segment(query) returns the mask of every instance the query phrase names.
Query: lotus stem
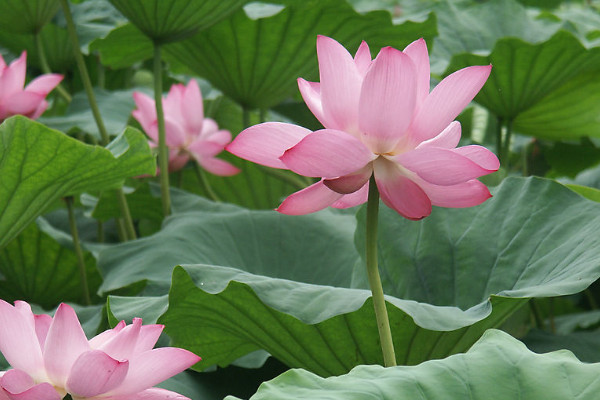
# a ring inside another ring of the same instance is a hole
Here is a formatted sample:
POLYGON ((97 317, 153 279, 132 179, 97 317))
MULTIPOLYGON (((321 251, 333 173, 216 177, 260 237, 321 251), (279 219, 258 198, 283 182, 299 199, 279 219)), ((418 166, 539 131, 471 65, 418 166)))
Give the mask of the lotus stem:
MULTIPOLYGON (((40 66, 43 72, 47 74, 52 72, 47 61, 47 60, 41 38, 40 32, 35 32, 34 37, 35 43, 38 56, 40 62, 40 66)), ((71 96, 62 85, 63 84, 59 83, 56 88, 56 90, 63 99, 69 104, 72 100, 71 96)))
MULTIPOLYGON (((75 26, 69 6, 68 0, 60 0, 63 11, 67 24, 67 28, 73 49, 74 55, 93 115, 104 146, 109 145, 110 139, 102 118, 100 112, 93 90, 93 88, 80 48, 79 40, 76 31, 75 26)), ((117 198, 127 234, 124 240, 136 238, 135 230, 123 190, 121 188, 117 190, 117 198)))
POLYGON ((370 176, 369 189, 367 208, 366 233, 366 261, 367 273, 372 296, 376 319, 385 367, 396 366, 396 360, 391 331, 384 295, 378 268, 377 239, 379 199, 379 194, 374 176, 370 176))
POLYGON ((216 202, 220 202, 221 201, 217 194, 213 190, 208 180, 204 171, 196 161, 195 165, 195 169, 198 180, 200 184, 203 189, 207 194, 209 198, 216 202))
POLYGON ((74 247, 77 259, 80 277, 80 283, 85 305, 90 305, 91 303, 90 295, 88 285, 86 269, 83 253, 80 243, 74 210, 74 203, 72 195, 65 198, 67 207, 70 229, 74 247))
POLYGON ((502 154, 503 159, 502 160, 505 167, 506 168, 508 168, 510 159, 510 146, 512 138, 512 121, 513 120, 509 119, 506 124, 506 133, 503 151, 502 152, 503 156, 502 154))
POLYGON ((503 144, 502 133, 503 121, 502 117, 497 119, 496 130, 496 153, 500 162, 502 166, 503 164, 503 144))
POLYGON ((154 42, 154 92, 159 138, 159 152, 158 157, 160 172, 160 178, 161 194, 163 214, 165 217, 169 215, 171 207, 169 187, 168 162, 169 160, 168 148, 166 144, 166 132, 163 107, 162 102, 162 70, 161 49, 160 44, 154 42))

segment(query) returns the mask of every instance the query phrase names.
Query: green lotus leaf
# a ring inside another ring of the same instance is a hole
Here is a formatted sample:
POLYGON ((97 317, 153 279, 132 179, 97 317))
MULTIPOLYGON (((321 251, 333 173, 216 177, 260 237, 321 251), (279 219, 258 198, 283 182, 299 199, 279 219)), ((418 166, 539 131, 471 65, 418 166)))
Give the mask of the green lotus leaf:
POLYGON ((0 29, 14 33, 29 33, 33 34, 39 32, 46 23, 50 21, 57 11, 60 6, 60 0, 0 0, 0 8, 2 11, 0 14, 0 29))

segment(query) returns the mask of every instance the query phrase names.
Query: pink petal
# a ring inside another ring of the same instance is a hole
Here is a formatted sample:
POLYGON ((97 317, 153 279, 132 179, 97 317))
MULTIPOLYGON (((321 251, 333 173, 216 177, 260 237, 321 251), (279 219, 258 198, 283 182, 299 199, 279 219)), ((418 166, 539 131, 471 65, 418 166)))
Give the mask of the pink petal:
POLYGON ((416 147, 418 149, 428 147, 440 147, 444 148, 451 149, 455 148, 458 144, 460 140, 461 136, 461 126, 459 121, 453 121, 439 134, 433 138, 432 138, 421 143, 416 147))
POLYGON ((179 124, 184 125, 185 119, 182 112, 183 105, 182 105, 185 86, 181 84, 173 84, 170 89, 168 94, 167 94, 166 98, 163 98, 163 109, 165 118, 169 117, 171 119, 175 121, 179 124))
POLYGON ((337 178, 324 180, 323 183, 330 189, 338 193, 345 194, 353 193, 363 187, 369 180, 373 172, 373 168, 371 162, 359 170, 353 173, 337 178))
POLYGON ((429 215, 432 210, 432 204, 426 193, 414 182, 404 174, 397 165, 390 161, 380 158, 375 161, 374 166, 374 172, 377 185, 383 202, 389 207, 396 211, 405 218, 413 220, 419 220, 429 215))
MULTIPOLYGON (((226 145, 231 141, 232 137, 231 133, 227 130, 218 130, 218 129, 204 135, 205 140, 209 142, 216 143, 224 147, 226 145)), ((209 119, 205 119, 205 121, 213 121, 209 119)))
MULTIPOLYGON (((183 148, 188 141, 187 132, 183 129, 185 129, 178 121, 169 117, 165 116, 165 125, 166 143, 168 147, 175 148, 183 148)), ((156 131, 158 131, 158 121, 156 121, 156 131)))
POLYGON ((6 390, 11 393, 20 393, 25 391, 31 388, 35 383, 32 377, 25 372, 21 370, 16 369, 12 369, 7 371, 0 379, 1 386, 6 390))
MULTIPOLYGON (((190 159, 190 156, 186 153, 182 153, 177 150, 169 150, 169 172, 177 171, 183 168, 187 163, 190 159)), ((157 175, 161 172, 158 167, 157 169, 157 175)))
POLYGON ((47 74, 39 76, 32 81, 26 86, 25 91, 38 93, 43 95, 44 97, 54 89, 63 79, 63 75, 57 74, 47 74))
POLYGON ((0 75, 6 67, 6 64, 1 54, 0 55, 0 75))
POLYGON ((226 148, 226 150, 241 158, 263 165, 274 168, 287 169, 284 163, 279 159, 284 153, 288 149, 295 145, 306 136, 312 132, 305 128, 291 124, 276 122, 267 122, 250 127, 241 132, 226 148))
POLYGON ((48 107, 48 103, 46 100, 42 100, 39 104, 37 108, 31 113, 29 114, 29 118, 33 120, 37 119, 38 118, 45 112, 48 107))
POLYGON ((42 314, 40 315, 34 315, 35 327, 36 334, 38 338, 40 344, 40 348, 44 348, 44 346, 48 331, 52 322, 52 317, 46 314, 42 314))
POLYGON ((7 112, 13 115, 24 115, 33 114, 43 100, 45 96, 41 94, 32 92, 21 91, 12 95, 6 100, 5 105, 7 112))
POLYGON ((370 50, 368 44, 363 40, 356 53, 354 57, 354 61, 357 69, 361 77, 365 78, 364 77, 371 64, 372 60, 370 50))
MULTIPOLYGON (((426 181, 433 184, 446 186, 453 185, 473 179, 490 173, 498 169, 487 169, 481 166, 467 157, 457 153, 455 148, 454 150, 432 147, 418 149, 393 157, 394 161, 399 163, 404 167, 414 172, 426 181)), ((490 164, 488 160, 485 161, 490 164)))
POLYGON ((135 354, 147 351, 152 349, 158 340, 164 328, 164 325, 156 324, 150 325, 145 325, 141 327, 140 335, 136 344, 134 352, 135 354))
POLYGON ((450 186, 440 186, 431 184, 423 181, 419 183, 421 187, 430 199, 433 205, 441 207, 456 208, 462 208, 475 206, 480 204, 492 197, 488 189, 484 184, 477 180, 470 181, 450 186))
POLYGON ((324 129, 309 134, 293 147, 285 151, 280 159, 289 169, 301 175, 315 177, 335 178, 358 171, 375 158, 374 154, 366 148, 360 140, 346 132, 328 129, 324 129))
POLYGON ((277 211, 283 214, 292 215, 304 215, 324 209, 343 197, 343 195, 333 191, 326 187, 322 180, 288 196, 276 210, 277 211))
POLYGON ((197 82, 192 78, 183 92, 182 107, 181 111, 187 128, 190 132, 201 132, 204 119, 203 105, 203 101, 200 89, 197 82))
POLYGON ((127 326, 117 334, 98 348, 100 350, 107 354, 114 359, 127 359, 132 358, 141 329, 142 323, 142 319, 138 318, 134 318, 132 324, 127 326))
POLYGON ((75 396, 84 397, 91 397, 106 393, 121 385, 128 374, 129 366, 129 361, 119 361, 112 358, 101 350, 91 350, 80 355, 74 364, 65 387, 69 393, 75 396))
POLYGON ((362 188, 352 193, 343 196, 338 200, 331 205, 331 207, 336 208, 343 209, 352 207, 357 206, 364 203, 368 201, 368 194, 369 182, 367 182, 362 188))
POLYGON ((483 168, 487 169, 491 172, 499 170, 500 165, 499 161, 496 155, 483 146, 475 145, 470 145, 454 149, 453 152, 459 154, 468 158, 483 168))
POLYGON ((204 138, 208 138, 210 136, 215 132, 219 130, 219 128, 217 124, 213 119, 209 118, 204 118, 202 128, 199 136, 204 139, 204 138))
POLYGON ((415 105, 416 83, 415 77, 416 73, 414 65, 410 57, 397 50, 387 46, 381 50, 365 77, 362 88, 359 105, 360 113, 359 121, 363 141, 372 152, 382 154, 393 150, 394 146, 401 141, 411 121, 415 105))
POLYGON ((61 400, 63 396, 58 393, 51 384, 45 382, 36 385, 25 391, 20 393, 9 393, 10 400, 61 400))
POLYGON ((303 99, 309 109, 316 118, 320 121, 323 126, 325 126, 325 121, 322 103, 321 98, 320 83, 316 82, 310 82, 300 78, 297 79, 299 90, 303 99))
POLYGON ((403 51, 403 53, 409 56, 413 62, 416 72, 416 110, 421 105, 427 96, 428 96, 430 88, 430 67, 428 51, 425 40, 421 38, 408 45, 403 51))
POLYGON ((197 159, 197 162, 206 170, 211 173, 215 175, 224 176, 231 176, 236 174, 240 172, 239 169, 228 162, 217 158, 203 158, 201 159, 197 159))
POLYGON ((110 395, 120 396, 137 393, 153 386, 185 370, 201 360, 198 356, 184 349, 167 347, 162 347, 138 354, 129 360, 129 371, 124 382, 118 387, 111 391, 110 395))
POLYGON ((158 142, 158 137, 157 132, 151 132, 151 126, 156 124, 156 118, 155 102, 148 96, 140 92, 134 92, 133 96, 137 109, 132 112, 133 117, 138 121, 146 133, 156 142, 158 142))
POLYGON ((0 76, 0 92, 4 98, 7 98, 14 94, 22 91, 25 83, 26 71, 26 61, 27 55, 25 51, 23 51, 20 57, 12 62, 3 72, 0 76))
POLYGON ((123 396, 111 396, 105 400, 191 400, 186 397, 175 392, 170 391, 165 389, 157 388, 150 388, 137 393, 123 396))
POLYGON ((97 349, 105 343, 110 340, 117 335, 120 331, 126 327, 126 322, 122 320, 113 328, 105 331, 97 335, 88 341, 91 349, 97 349))
POLYGON ((14 307, 0 299, 0 350, 8 362, 13 368, 22 370, 30 375, 35 379, 41 379, 44 377, 42 351, 40 347, 33 320, 33 314, 30 318, 14 307))
POLYGON ((473 66, 462 69, 450 75, 440 82, 427 97, 422 104, 417 112, 409 130, 414 143, 419 143, 434 137, 446 127, 469 104, 485 83, 491 71, 491 65, 485 66, 473 66))
POLYGON ((320 82, 321 96, 324 115, 324 124, 326 128, 352 132, 356 132, 358 127, 358 104, 361 88, 362 78, 352 57, 344 47, 336 41, 328 37, 318 35, 317 42, 317 51, 320 75, 320 82))
POLYGON ((74 310, 63 302, 58 308, 55 314, 47 335, 44 351, 44 360, 47 374, 53 383, 58 386, 64 387, 72 367, 79 356, 83 353, 89 350, 89 344, 74 310))

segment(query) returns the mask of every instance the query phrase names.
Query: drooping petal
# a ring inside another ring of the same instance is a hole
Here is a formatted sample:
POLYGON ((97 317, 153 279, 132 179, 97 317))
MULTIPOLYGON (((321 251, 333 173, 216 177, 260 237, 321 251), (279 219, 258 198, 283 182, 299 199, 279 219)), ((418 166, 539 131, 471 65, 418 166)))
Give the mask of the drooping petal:
POLYGON ((198 356, 184 349, 166 347, 151 350, 143 353, 139 353, 129 360, 129 371, 124 382, 109 393, 111 395, 120 396, 137 393, 153 386, 185 370, 201 360, 198 356))
POLYGON ((150 388, 137 393, 123 396, 112 396, 105 399, 107 400, 191 400, 187 397, 179 394, 165 389, 157 388, 150 388))
POLYGON ((287 169, 284 163, 279 159, 284 153, 288 149, 295 145, 306 136, 312 132, 305 128, 291 124, 276 122, 267 122, 250 127, 241 132, 225 149, 238 157, 273 168, 287 169))
POLYGON ((360 140, 346 132, 328 129, 324 129, 309 134, 293 147, 285 151, 280 159, 289 169, 301 175, 315 177, 335 178, 355 172, 361 169, 376 157, 360 140))
POLYGON ((453 152, 459 154, 468 158, 483 168, 487 169, 491 172, 499 170, 500 165, 499 161, 496 155, 483 146, 475 145, 468 145, 470 146, 465 146, 454 149, 453 152))
POLYGON ((307 81, 302 78, 297 79, 299 90, 303 99, 309 109, 316 118, 320 121, 324 127, 326 123, 324 117, 323 107, 322 105, 320 87, 320 83, 316 82, 311 82, 307 81))
POLYGON ((453 121, 439 134, 436 136, 419 144, 416 148, 418 149, 428 147, 438 147, 451 149, 455 148, 458 144, 460 140, 461 136, 461 126, 459 121, 453 121))
POLYGON ((228 162, 218 158, 210 157, 208 158, 196 159, 201 166, 206 170, 211 173, 215 175, 224 176, 231 176, 236 174, 240 172, 239 169, 228 162))
POLYGON ((19 310, 2 300, 0 300, 0 350, 8 362, 13 368, 22 370, 30 375, 35 379, 40 379, 44 377, 42 351, 40 347, 34 324, 32 322, 33 318, 25 317, 19 310))
POLYGON ((12 95, 7 101, 4 105, 8 113, 12 115, 24 115, 33 114, 37 108, 40 102, 44 100, 44 95, 39 93, 22 91, 12 95))
POLYGON ((365 185, 371 177, 373 170, 372 164, 370 163, 356 172, 333 179, 325 179, 323 182, 328 188, 338 193, 347 194, 354 193, 365 185))
POLYGON ((365 77, 363 82, 359 105, 360 115, 358 120, 363 141, 370 150, 376 153, 385 153, 391 151, 402 138, 411 121, 415 107, 416 93, 415 67, 410 57, 397 50, 387 46, 381 50, 365 77))
POLYGON ((354 61, 357 69, 360 75, 364 77, 371 64, 372 60, 370 50, 368 44, 363 40, 356 53, 354 57, 354 61))
POLYGON ((299 191, 292 194, 286 198, 276 210, 277 211, 283 214, 292 215, 303 215, 318 211, 326 208, 344 196, 326 187, 322 180, 299 191))
POLYGON ((426 147, 401 154, 392 158, 396 162, 415 173, 426 181, 433 184, 446 186, 453 185, 473 179, 490 173, 498 169, 487 169, 478 164, 467 157, 457 153, 455 149, 447 149, 431 147, 426 147))
POLYGON ((429 93, 430 85, 430 65, 428 52, 425 40, 421 38, 408 45, 403 51, 403 53, 409 56, 413 62, 416 72, 416 110, 421 105, 429 93))
POLYGON ((456 185, 448 186, 440 186, 431 184, 424 181, 419 184, 430 199, 433 205, 441 207, 454 208, 462 208, 475 206, 480 204, 492 197, 486 185, 476 179, 470 181, 461 183, 456 185))
POLYGON ((317 49, 320 77, 321 98, 324 117, 323 121, 325 128, 341 130, 349 132, 356 132, 358 127, 358 104, 362 81, 362 78, 352 57, 344 47, 336 41, 328 37, 318 35, 317 42, 317 49))
POLYGON ((32 377, 25 372, 21 370, 17 369, 12 369, 7 371, 0 379, 0 383, 2 387, 6 390, 11 393, 20 393, 25 391, 32 387, 35 383, 32 377))
POLYGON ((129 361, 119 361, 114 359, 102 351, 98 350, 90 350, 80 355, 74 363, 66 384, 67 391, 75 396, 82 397, 91 397, 106 393, 118 387, 125 379, 129 369, 129 361))
POLYGON ((39 93, 45 96, 49 93, 62 81, 64 75, 56 74, 45 74, 36 78, 32 81, 26 86, 25 91, 39 93))
POLYGON ((376 182, 383 202, 389 207, 393 209, 401 215, 408 219, 415 220, 419 220, 429 215, 432 211, 431 202, 427 195, 415 182, 405 175, 401 169, 393 162, 380 157, 374 163, 374 173, 376 182))
POLYGON ((60 400, 64 397, 58 393, 51 384, 45 382, 33 386, 27 390, 23 392, 19 393, 11 393, 7 391, 11 400, 60 400))
POLYGON ((7 98, 14 94, 22 91, 24 87, 26 74, 26 63, 27 55, 25 51, 23 51, 20 57, 12 62, 8 67, 4 69, 3 73, 0 77, 0 91, 2 98, 7 98))
POLYGON ((484 66, 473 66, 462 69, 450 75, 440 82, 425 99, 417 112, 409 130, 413 143, 417 144, 436 136, 469 104, 485 83, 491 71, 491 65, 484 66))
POLYGON ((343 209, 353 207, 367 202, 368 198, 369 182, 367 182, 362 188, 352 193, 344 195, 338 200, 331 205, 331 207, 336 208, 343 209))
POLYGON ((191 79, 184 91, 181 105, 182 109, 181 112, 185 121, 187 130, 191 133, 201 132, 203 125, 204 118, 203 103, 201 92, 197 82, 193 79, 191 79))
POLYGON ((63 303, 58 307, 47 335, 44 351, 44 362, 48 376, 55 385, 64 387, 72 367, 79 356, 83 353, 89 350, 89 344, 75 312, 70 306, 63 303))

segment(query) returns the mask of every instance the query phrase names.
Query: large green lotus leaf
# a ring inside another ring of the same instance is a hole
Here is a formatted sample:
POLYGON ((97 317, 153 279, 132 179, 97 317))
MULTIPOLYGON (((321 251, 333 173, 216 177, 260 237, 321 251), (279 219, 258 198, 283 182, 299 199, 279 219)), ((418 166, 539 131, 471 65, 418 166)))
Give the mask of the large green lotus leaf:
POLYGON ((114 29, 108 33, 105 37, 96 39, 91 42, 89 48, 93 51, 98 51, 100 55, 102 63, 113 68, 124 68, 129 67, 137 62, 152 58, 153 54, 153 46, 152 41, 148 38, 137 28, 132 24, 125 24, 114 29))
POLYGON ((296 0, 287 2, 288 6, 273 16, 255 19, 250 18, 242 9, 229 18, 187 40, 170 45, 165 48, 165 58, 175 66, 182 63, 186 70, 205 78, 231 98, 248 108, 269 108, 297 91, 296 79, 300 76, 311 79, 317 77, 317 63, 315 46, 317 34, 331 36, 354 51, 362 39, 367 40, 373 52, 386 45, 401 48, 419 37, 431 38, 436 32, 433 13, 428 20, 419 24, 410 22, 400 25, 393 25, 389 13, 380 10, 362 15, 357 13, 344 0, 296 0))
POLYGON ((55 15, 60 5, 60 0, 0 0, 0 8, 2 11, 0 14, 0 29, 14 33, 36 33, 55 15))
POLYGON ((312 399, 393 400, 400 399, 423 400, 455 400, 526 399, 530 400, 571 399, 587 400, 595 398, 600 388, 600 364, 583 364, 569 351, 561 351, 545 354, 534 354, 521 343, 502 331, 490 330, 466 353, 453 356, 443 360, 430 361, 417 366, 408 367, 404 366, 386 368, 372 365, 358 366, 346 375, 324 379, 305 370, 291 370, 262 385, 251 400, 272 399, 312 399))
POLYGON ((245 0, 109 0, 113 5, 146 35, 157 42, 166 42, 180 40, 196 32, 212 25, 234 12, 244 4, 245 0))
POLYGON ((511 37, 518 38, 531 43, 535 43, 544 41, 551 37, 560 27, 560 23, 546 20, 532 18, 524 6, 513 0, 494 0, 483 2, 465 2, 445 0, 437 3, 433 8, 438 18, 438 24, 439 36, 435 38, 435 42, 432 56, 433 60, 432 71, 443 72, 453 55, 464 53, 478 53, 491 51, 497 41, 502 38, 511 37))
MULTIPOLYGON (((67 30, 52 23, 44 25, 40 33, 41 40, 49 67, 54 72, 63 72, 73 69, 74 61, 72 46, 69 40, 67 30)), ((10 50, 15 54, 20 54, 23 50, 27 50, 28 65, 33 65, 41 69, 41 65, 33 34, 15 34, 9 31, 0 30, 0 44, 10 50)))
POLYGON ((104 279, 101 291, 108 292, 142 281, 148 282, 150 286, 163 286, 163 293, 167 292, 173 267, 180 264, 197 263, 240 267, 258 274, 279 274, 283 277, 306 282, 321 282, 325 284, 349 285, 354 262, 358 257, 352 242, 355 221, 353 216, 329 211, 301 217, 290 217, 270 211, 252 211, 231 205, 214 203, 192 195, 178 200, 176 194, 173 198, 174 215, 166 219, 160 232, 148 237, 114 246, 100 252, 98 264, 104 279), (316 268, 317 265, 327 265, 327 268, 316 268), (306 269, 307 264, 315 267, 306 269))
POLYGON ((489 56, 470 54, 461 54, 454 57, 446 73, 471 65, 493 64, 492 72, 487 82, 477 96, 475 100, 500 118, 513 121, 513 128, 520 133, 548 139, 566 139, 584 136, 600 136, 600 61, 600 48, 586 49, 570 32, 560 31, 543 43, 533 44, 514 38, 505 38, 498 41, 489 56))
POLYGON ((39 215, 43 212, 48 205, 62 196, 72 195, 87 191, 102 190, 119 187, 125 178, 145 174, 154 174, 155 162, 144 135, 132 128, 128 128, 111 143, 108 148, 87 145, 34 121, 21 116, 6 119, 0 127, 0 239, 0 247, 4 246, 39 215))
MULTIPOLYGON (((511 178, 503 182, 492 199, 480 206, 466 209, 435 209, 431 216, 419 222, 409 221, 382 206, 380 220, 380 269, 387 298, 398 363, 413 364, 467 350, 487 328, 498 326, 530 297, 544 297, 577 293, 597 279, 600 274, 598 255, 600 238, 595 234, 600 218, 600 205, 583 198, 556 182, 547 180, 511 178)), ((304 274, 327 271, 333 266, 323 260, 312 261, 306 257, 299 263, 293 255, 282 254, 292 261, 284 276, 279 268, 273 269, 264 264, 262 272, 232 263, 224 264, 249 271, 205 265, 187 266, 175 269, 167 313, 160 320, 167 325, 167 331, 177 344, 203 354, 206 365, 225 365, 247 352, 262 348, 291 367, 303 367, 321 375, 341 374, 356 365, 382 362, 370 293, 366 289, 364 268, 359 261, 350 289, 343 281, 298 279, 304 274)), ((356 232, 356 243, 361 254, 363 245, 364 215, 361 211, 356 232)), ((334 258, 336 251, 331 249, 323 254, 334 258)))
MULTIPOLYGON (((69 133, 76 131, 82 131, 95 136, 99 141, 101 137, 94 119, 87 96, 83 91, 75 94, 64 115, 56 116, 42 117, 39 121, 54 129, 69 133)), ((133 90, 108 91, 100 89, 94 89, 95 97, 108 133, 112 135, 124 131, 132 111, 135 107, 135 103, 132 96, 133 90)))
MULTIPOLYGON (((83 302, 76 254, 73 250, 63 246, 48 234, 38 228, 37 223, 32 223, 24 230, 10 243, 0 250, 0 298, 7 301, 22 300, 38 304, 47 309, 54 307, 61 302, 83 302)), ((101 278, 95 266, 95 259, 91 254, 86 252, 84 257, 87 269, 87 273, 90 290, 93 294, 100 284, 101 278)))

